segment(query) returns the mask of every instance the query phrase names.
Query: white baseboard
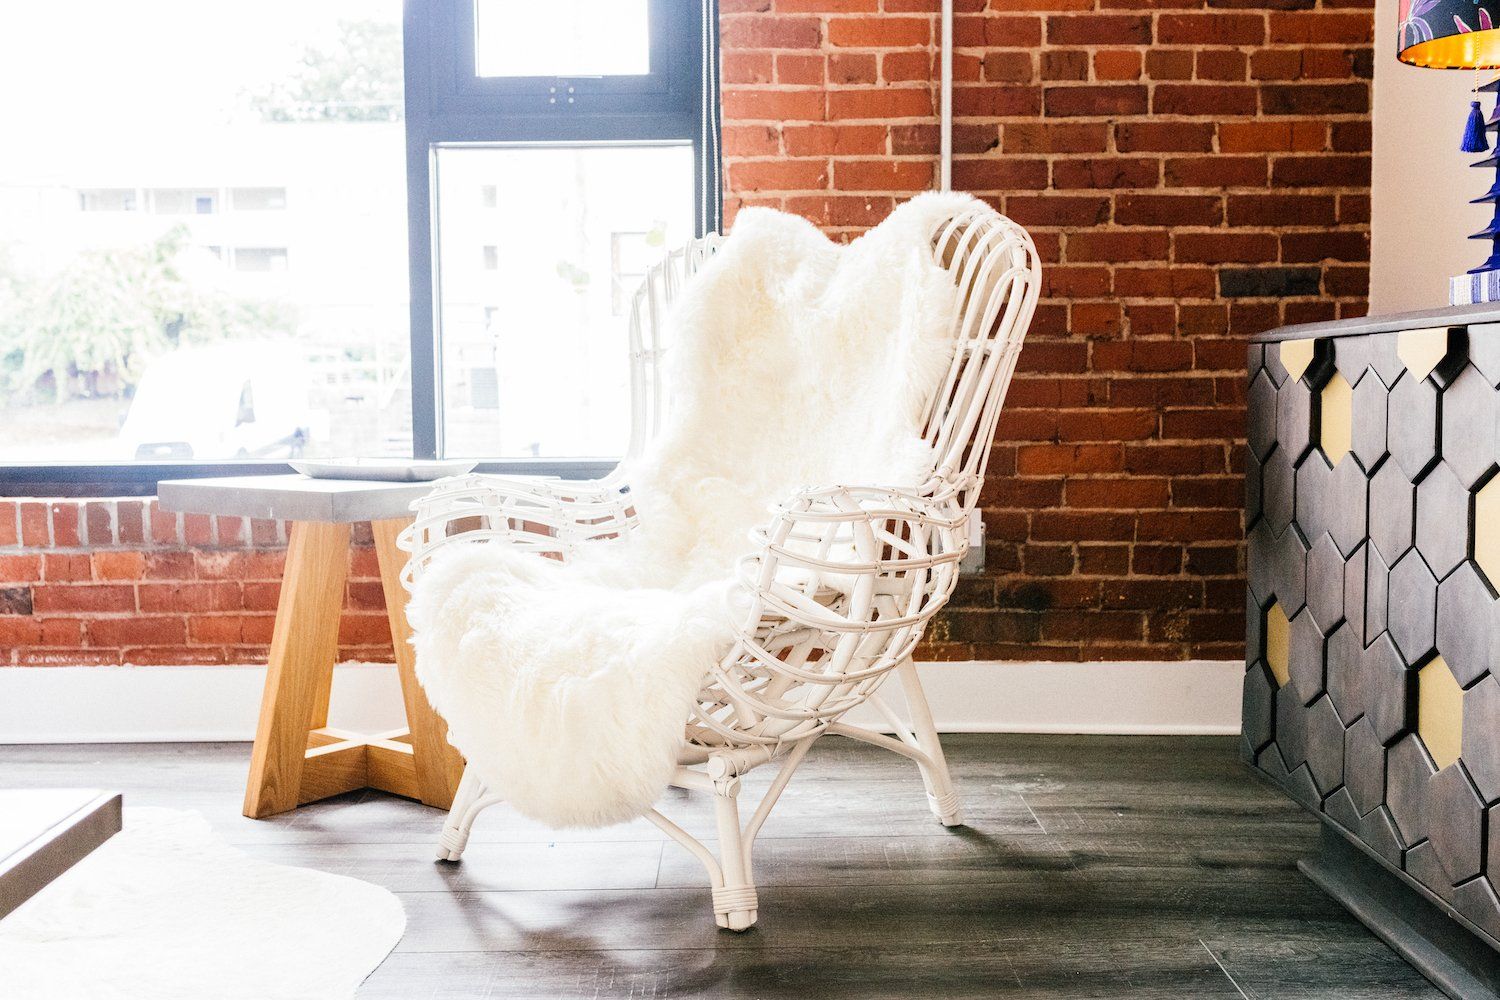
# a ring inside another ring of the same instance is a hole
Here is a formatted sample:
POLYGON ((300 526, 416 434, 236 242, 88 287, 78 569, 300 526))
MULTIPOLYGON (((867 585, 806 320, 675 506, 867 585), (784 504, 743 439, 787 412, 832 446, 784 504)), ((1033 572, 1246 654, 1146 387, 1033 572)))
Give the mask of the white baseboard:
MULTIPOLYGON (((1234 661, 1070 663, 970 662, 921 664, 922 679, 940 729, 946 732, 1102 733, 1135 734, 1238 734, 1243 666, 1234 661)), ((0 744, 98 742, 243 741, 253 737, 265 670, 254 666, 0 668, 0 744)), ((349 663, 336 669, 331 724, 365 732, 401 727, 404 719, 394 666, 349 663)), ((873 713, 853 713, 849 721, 878 727, 873 713)))

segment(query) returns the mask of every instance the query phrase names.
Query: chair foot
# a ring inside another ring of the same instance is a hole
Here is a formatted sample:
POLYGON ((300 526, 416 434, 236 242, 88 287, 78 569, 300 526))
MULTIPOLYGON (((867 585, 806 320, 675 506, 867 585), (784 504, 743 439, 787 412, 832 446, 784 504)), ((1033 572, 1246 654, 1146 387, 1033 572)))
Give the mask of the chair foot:
POLYGON ((737 932, 747 930, 756 923, 758 912, 758 897, 754 886, 713 888, 712 892, 715 917, 716 923, 719 927, 737 932))
POLYGON ((957 792, 951 790, 940 796, 935 796, 929 793, 927 797, 930 809, 944 827, 954 827, 963 825, 962 801, 957 792))
POLYGON ((455 825, 445 825, 440 835, 436 855, 437 861, 456 862, 460 861, 468 839, 467 831, 458 829, 455 825))

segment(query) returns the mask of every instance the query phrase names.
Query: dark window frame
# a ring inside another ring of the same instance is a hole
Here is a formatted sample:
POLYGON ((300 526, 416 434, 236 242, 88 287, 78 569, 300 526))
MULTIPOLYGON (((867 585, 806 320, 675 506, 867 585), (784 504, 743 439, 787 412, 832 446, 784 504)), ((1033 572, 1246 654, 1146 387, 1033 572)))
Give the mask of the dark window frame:
MULTIPOLYGON (((698 235, 717 227, 721 201, 718 174, 717 84, 706 86, 705 64, 717 80, 717 0, 648 0, 651 29, 651 73, 641 77, 479 77, 473 72, 474 20, 472 0, 404 0, 403 29, 412 388, 412 458, 426 459, 442 457, 441 348, 433 255, 436 219, 433 183, 436 149, 449 145, 692 143, 695 163, 695 230, 698 235)), ((0 463, 0 497, 151 496, 162 479, 291 473, 288 463, 250 460, 196 461, 166 462, 0 463)), ((498 459, 479 463, 480 471, 598 478, 615 466, 615 459, 498 459)))

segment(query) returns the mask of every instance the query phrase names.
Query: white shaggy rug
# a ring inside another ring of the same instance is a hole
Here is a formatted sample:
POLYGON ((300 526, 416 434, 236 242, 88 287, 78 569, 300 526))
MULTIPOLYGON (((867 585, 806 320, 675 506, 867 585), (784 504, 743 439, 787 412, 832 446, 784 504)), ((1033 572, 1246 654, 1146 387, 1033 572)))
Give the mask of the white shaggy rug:
POLYGON ((669 419, 644 456, 624 472, 641 525, 621 541, 595 543, 566 565, 496 546, 455 546, 440 555, 420 580, 407 611, 415 630, 418 675, 458 747, 487 785, 523 813, 555 826, 600 826, 642 815, 658 799, 674 769, 690 708, 708 670, 730 645, 739 611, 729 606, 736 559, 753 551, 749 532, 800 489, 836 485, 920 486, 934 463, 920 432, 924 406, 940 385, 952 358, 957 296, 952 277, 933 261, 931 242, 940 223, 979 204, 967 194, 927 195, 910 200, 874 229, 847 245, 835 244, 803 219, 762 208, 741 211, 725 244, 682 291, 668 320, 669 419))
POLYGON ((406 919, 399 901, 388 890, 351 878, 257 861, 222 842, 198 813, 163 809, 127 808, 124 830, 0 923, 0 996, 8 1000, 339 1000, 350 997, 402 937, 406 919))

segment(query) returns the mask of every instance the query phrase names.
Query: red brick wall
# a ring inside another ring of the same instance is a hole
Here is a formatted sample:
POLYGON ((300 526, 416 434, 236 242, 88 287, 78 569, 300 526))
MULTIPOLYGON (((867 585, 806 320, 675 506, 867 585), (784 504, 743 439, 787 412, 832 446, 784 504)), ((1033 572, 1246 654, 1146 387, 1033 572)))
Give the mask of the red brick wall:
MULTIPOLYGON (((1031 229, 1046 262, 1047 289, 1001 427, 985 501, 988 574, 965 581, 924 655, 944 658, 1155 659, 1239 656, 1243 632, 1240 459, 1245 336, 1284 323, 1362 314, 1367 286, 1372 9, 1359 0, 957 0, 954 186, 976 192, 1031 229)), ((808 216, 841 237, 857 233, 936 180, 936 0, 723 0, 725 144, 731 207, 766 203, 808 216)), ((145 502, 0 504, 0 664, 251 662, 265 658, 285 531, 275 523, 164 515, 145 502)), ((372 549, 355 552, 343 639, 346 658, 390 659, 372 549)))
MULTIPOLYGON (((1030 229, 1045 260, 1046 289, 1000 429, 986 500, 989 575, 966 583, 935 633, 930 655, 958 658, 1153 659, 1239 656, 1244 633, 1241 526, 1244 341, 1247 335, 1285 323, 1359 315, 1367 309, 1372 0, 956 0, 953 186, 978 194, 1030 229)), ((937 179, 936 0, 723 0, 725 134, 731 207, 765 203, 809 216, 837 235, 855 234, 937 179)))
MULTIPOLYGON (((265 662, 285 555, 286 525, 280 522, 166 513, 152 500, 0 502, 0 665, 199 664, 265 662)), ((379 574, 368 525, 356 526, 340 640, 340 659, 391 662, 393 657, 379 574)))

